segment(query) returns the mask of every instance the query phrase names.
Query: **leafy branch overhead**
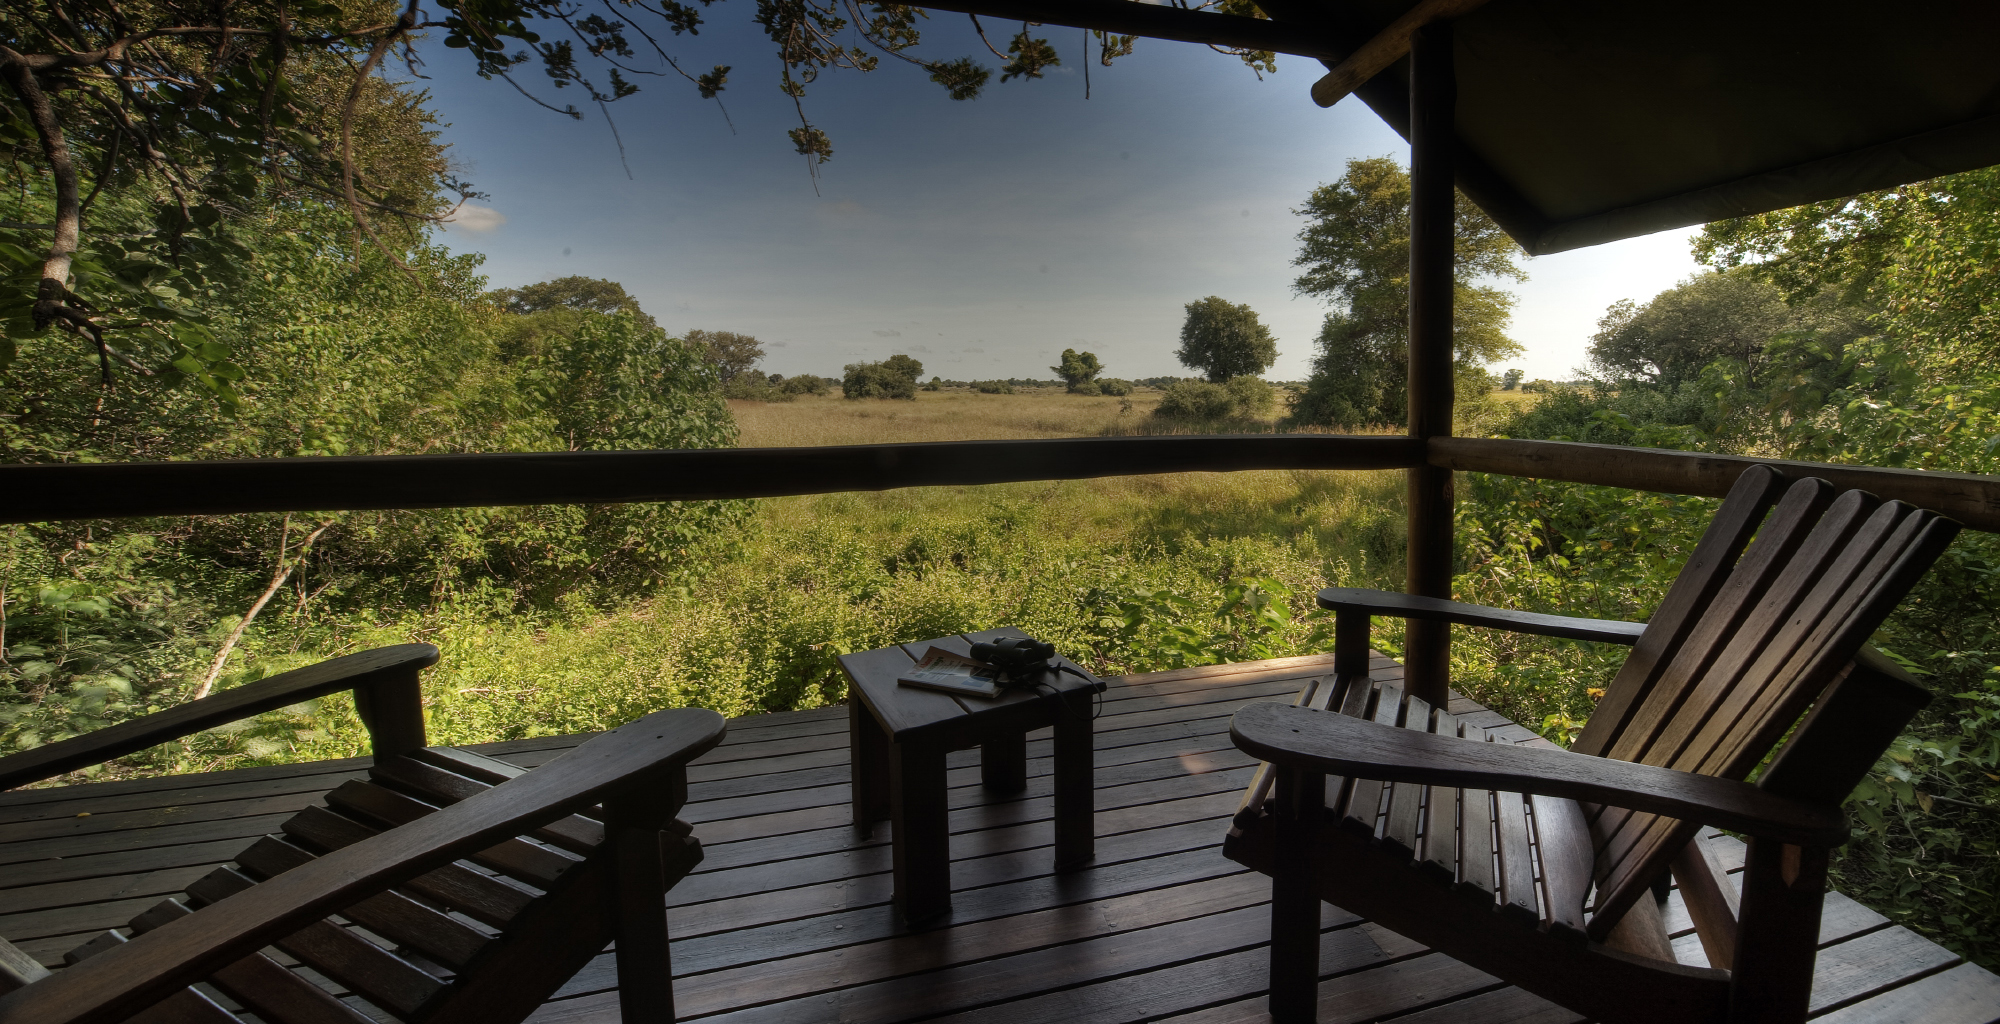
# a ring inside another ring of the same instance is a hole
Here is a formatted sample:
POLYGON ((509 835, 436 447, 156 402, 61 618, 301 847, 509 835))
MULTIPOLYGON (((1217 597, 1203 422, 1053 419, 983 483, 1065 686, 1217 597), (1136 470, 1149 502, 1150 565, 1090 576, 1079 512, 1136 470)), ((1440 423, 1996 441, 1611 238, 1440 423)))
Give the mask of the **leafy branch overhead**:
MULTIPOLYGON (((704 72, 668 50, 668 38, 699 35, 710 0, 441 0, 423 7, 414 0, 41 0, 9 0, 0 9, 0 139, 27 215, 0 224, 0 369, 12 360, 18 339, 59 328, 87 345, 106 387, 116 371, 192 379, 233 408, 241 372, 199 314, 201 294, 249 256, 231 241, 230 224, 262 202, 309 202, 340 206, 352 221, 353 243, 372 245, 402 268, 398 247, 454 212, 439 191, 467 200, 480 195, 450 172, 418 95, 384 80, 393 62, 421 78, 419 47, 435 43, 469 52, 482 79, 499 78, 553 112, 577 118, 637 93, 644 78, 681 79, 702 98, 720 101, 733 68, 719 63, 704 72)), ((806 89, 827 69, 876 70, 883 54, 914 65, 957 101, 979 96, 994 72, 970 56, 936 59, 916 54, 927 12, 912 5, 851 0, 756 0, 753 19, 777 46, 779 86, 795 103, 799 124, 788 134, 811 166, 831 159, 832 139, 805 112, 806 89)), ((1055 47, 1025 22, 1001 52, 1001 80, 1038 77, 1061 61, 1055 47)), ((1131 52, 1133 37, 1087 31, 1101 65, 1131 52)), ((1212 0, 1197 6, 1256 15, 1250 0, 1212 0)), ((1268 67, 1270 54, 1241 54, 1254 67, 1268 67)))

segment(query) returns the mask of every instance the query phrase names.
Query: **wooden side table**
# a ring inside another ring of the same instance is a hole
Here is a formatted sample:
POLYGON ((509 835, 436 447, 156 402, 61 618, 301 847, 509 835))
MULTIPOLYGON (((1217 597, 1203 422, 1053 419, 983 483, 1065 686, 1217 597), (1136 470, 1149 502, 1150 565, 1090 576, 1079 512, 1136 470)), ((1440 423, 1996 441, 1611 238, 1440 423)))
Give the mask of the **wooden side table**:
POLYGON ((1093 677, 1051 671, 1042 678, 1050 685, 1006 690, 997 698, 964 697, 897 684, 897 678, 933 645, 969 656, 971 642, 1025 635, 1015 628, 1005 628, 841 656, 838 661, 852 684, 849 698, 853 816, 857 825, 892 819, 895 909, 906 923, 922 923, 951 909, 946 755, 952 751, 980 746, 982 783, 991 790, 1015 793, 1026 786, 1026 732, 1054 726, 1055 867, 1059 872, 1079 867, 1094 857, 1093 800, 1092 696, 1097 687, 1093 677))

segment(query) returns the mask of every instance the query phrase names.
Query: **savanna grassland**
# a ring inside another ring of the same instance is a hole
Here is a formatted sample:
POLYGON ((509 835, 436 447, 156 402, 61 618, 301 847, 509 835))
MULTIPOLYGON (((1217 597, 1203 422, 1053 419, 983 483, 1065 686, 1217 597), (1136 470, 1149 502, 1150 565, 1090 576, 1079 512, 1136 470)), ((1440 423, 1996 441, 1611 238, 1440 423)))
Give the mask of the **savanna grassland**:
MULTIPOLYGON (((1324 650, 1326 622, 1309 612, 1311 592, 1331 582, 1394 586, 1401 576, 1403 500, 1400 474, 1248 472, 1174 475, 806 496, 751 501, 738 529, 710 544, 692 570, 650 594, 609 605, 573 604, 554 616, 509 616, 461 603, 383 622, 353 624, 325 633, 313 656, 413 638, 436 643, 444 655, 425 683, 434 738, 463 742, 601 729, 657 707, 694 703, 734 714, 817 706, 845 699, 837 654, 1011 623, 1058 643, 1065 652, 1109 674, 1324 650)), ((915 403, 809 396, 787 403, 730 402, 745 447, 1078 436, 1142 432, 1158 392, 1143 390, 1124 401, 1049 390, 1007 395, 923 391, 915 403)), ((267 757, 334 757, 361 749, 363 738, 349 715, 316 713, 267 757)), ((303 658, 246 642, 249 660, 303 658)))

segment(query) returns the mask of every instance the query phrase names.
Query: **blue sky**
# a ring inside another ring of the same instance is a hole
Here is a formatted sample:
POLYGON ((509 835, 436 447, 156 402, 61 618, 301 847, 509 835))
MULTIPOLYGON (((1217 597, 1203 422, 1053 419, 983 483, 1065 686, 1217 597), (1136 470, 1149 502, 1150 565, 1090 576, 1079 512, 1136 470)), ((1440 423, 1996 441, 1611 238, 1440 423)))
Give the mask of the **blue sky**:
MULTIPOLYGON (((1316 185, 1338 179, 1348 158, 1406 155, 1406 145, 1355 99, 1324 111, 1307 97, 1319 65, 1287 56, 1261 82, 1235 59, 1195 45, 1140 39, 1135 54, 1091 71, 1091 99, 1084 100, 1081 29, 1041 28, 1066 61, 1040 81, 993 82, 979 100, 953 103, 917 69, 888 59, 876 73, 828 72, 806 94, 807 113, 832 136, 835 154, 814 182, 784 134, 796 117, 777 87, 777 61, 743 3, 711 6, 701 36, 666 43, 684 66, 733 65, 724 115, 678 79, 640 78, 642 93, 613 105, 631 176, 595 107, 579 123, 534 106, 503 82, 477 80, 457 52, 427 46, 429 84, 460 170, 492 198, 442 239, 456 250, 483 253, 495 288, 578 274, 621 281, 669 331, 703 328, 753 333, 767 345, 766 370, 836 374, 844 363, 908 352, 944 378, 1044 377, 1065 346, 1097 352, 1115 377, 1183 373, 1173 357, 1185 303, 1213 294, 1256 308, 1280 341, 1271 379, 1302 379, 1325 307, 1290 291, 1301 218, 1290 213, 1316 185)), ((1529 261, 1512 334, 1529 350, 1516 364, 1532 378, 1568 376, 1605 306, 1621 298, 1645 299, 1694 271, 1683 230, 1529 261)), ((966 17, 936 13, 926 31, 926 52, 945 57, 982 52, 966 17)), ((987 21, 987 32, 1000 46, 1016 27, 987 21)))

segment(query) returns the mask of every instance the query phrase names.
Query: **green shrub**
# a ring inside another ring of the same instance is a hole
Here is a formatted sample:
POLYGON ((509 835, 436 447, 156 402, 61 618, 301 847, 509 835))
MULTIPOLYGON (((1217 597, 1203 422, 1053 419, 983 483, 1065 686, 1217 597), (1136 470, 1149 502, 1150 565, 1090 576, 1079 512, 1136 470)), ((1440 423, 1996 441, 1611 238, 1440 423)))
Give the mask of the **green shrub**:
POLYGON ((1122 397, 1130 395, 1133 389, 1132 383, 1123 379, 1107 378, 1095 382, 1100 392, 1104 395, 1115 397, 1122 397))
POLYGON ((973 382, 970 386, 979 393, 988 394, 1015 394, 1015 389, 1008 380, 987 380, 973 382))
POLYGON ((1257 377, 1241 376, 1222 384, 1196 380, 1181 380, 1169 386, 1153 414, 1159 418, 1189 421, 1217 421, 1257 419, 1268 415, 1275 406, 1275 397, 1270 386, 1257 377))
POLYGON ((842 385, 844 397, 848 399, 876 398, 914 400, 922 363, 903 355, 896 355, 883 362, 850 364, 846 366, 842 385))

